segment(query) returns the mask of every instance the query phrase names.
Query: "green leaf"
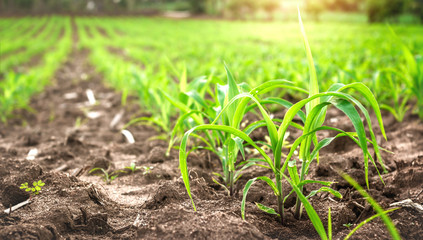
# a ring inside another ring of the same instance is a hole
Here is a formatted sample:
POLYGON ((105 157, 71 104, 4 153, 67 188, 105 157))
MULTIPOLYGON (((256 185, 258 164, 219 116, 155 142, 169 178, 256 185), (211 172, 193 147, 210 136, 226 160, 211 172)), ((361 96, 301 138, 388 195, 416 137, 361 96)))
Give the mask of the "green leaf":
POLYGON ((266 206, 262 204, 255 202, 257 203, 255 203, 258 208, 263 211, 267 213, 279 216, 281 215, 279 214, 272 208, 266 206))
MULTIPOLYGON (((252 95, 248 93, 240 93, 232 98, 224 107, 212 123, 213 124, 215 124, 222 114, 239 99, 244 98, 248 98, 252 100, 256 103, 257 103, 260 111, 263 117, 265 122, 268 129, 269 135, 271 140, 272 146, 276 145, 277 139, 277 130, 275 125, 272 120, 269 116, 264 108, 260 105, 258 100, 252 95)), ((244 112, 243 108, 240 103, 236 108, 236 112, 234 115, 235 120, 232 122, 239 124, 241 119, 243 116, 244 112)), ((239 127, 237 126, 232 126, 235 127, 239 127)))
MULTIPOLYGON (((192 110, 186 113, 185 113, 178 118, 176 123, 172 131, 171 136, 166 154, 168 155, 170 151, 170 150, 175 142, 175 138, 178 133, 179 130, 180 132, 182 128, 183 130, 184 121, 192 115, 197 114, 204 114, 200 111, 196 110, 192 110)), ((197 122, 197 124, 201 124, 204 122, 197 122)), ((199 120, 202 118, 196 118, 193 120, 197 119, 199 120)), ((211 144, 214 145, 214 142, 211 144)))
POLYGON ((305 197, 308 199, 312 197, 318 193, 321 192, 328 192, 335 196, 336 197, 342 199, 342 194, 337 191, 328 187, 322 187, 317 190, 314 190, 309 193, 310 194, 305 197))
POLYGON ((193 91, 188 91, 190 92, 186 92, 185 94, 190 97, 201 106, 205 109, 208 109, 209 107, 205 100, 197 93, 199 92, 193 91))
POLYGON ((348 175, 344 173, 341 173, 341 176, 347 181, 369 202, 375 211, 379 214, 386 226, 391 235, 391 237, 395 240, 397 240, 402 239, 401 238, 395 226, 389 217, 384 211, 380 205, 353 179, 348 175))
POLYGON ((320 184, 325 186, 329 186, 335 182, 330 181, 326 181, 312 180, 304 180, 300 182, 297 186, 299 187, 303 186, 307 184, 311 184, 315 183, 320 184))
POLYGON ((249 190, 251 186, 256 180, 256 178, 252 178, 254 179, 250 179, 246 184, 243 190, 243 196, 241 204, 241 215, 243 220, 245 220, 245 204, 247 195, 249 190))
MULTIPOLYGON (((319 86, 318 84, 316 71, 311 51, 309 44, 303 24, 301 18, 299 7, 298 8, 298 15, 300 27, 302 35, 302 37, 306 52, 309 68, 310 79, 309 84, 309 96, 311 96, 319 93, 319 86)), ((319 105, 319 98, 316 98, 306 105, 306 114, 308 114, 318 103, 319 105)))
POLYGON ((44 186, 45 184, 45 183, 41 181, 43 180, 39 180, 38 183, 39 186, 44 186))
POLYGON ((303 93, 308 94, 308 91, 302 88, 298 87, 292 82, 286 80, 280 79, 276 79, 278 80, 271 80, 261 84, 250 91, 250 94, 254 95, 254 96, 266 93, 277 88, 288 89, 294 90, 303 93))
POLYGON ((230 190, 223 184, 219 182, 214 178, 212 176, 212 181, 214 182, 223 188, 228 194, 229 195, 230 194, 230 190))
POLYGON ((290 184, 295 192, 296 192, 297 196, 300 200, 304 206, 305 209, 313 225, 321 238, 321 239, 326 240, 329 238, 326 234, 325 229, 321 221, 320 217, 319 217, 314 209, 307 199, 303 194, 299 188, 285 175, 284 176, 286 179, 290 184))
MULTIPOLYGON (((276 98, 270 97, 260 101, 260 104, 264 105, 265 104, 277 104, 282 106, 286 108, 290 108, 293 104, 290 102, 286 100, 280 98, 276 98)), ((304 123, 306 118, 305 114, 303 111, 299 111, 297 114, 303 122, 304 123)), ((246 108, 246 112, 248 112, 252 109, 258 106, 256 105, 258 104, 252 104, 246 108)))
POLYGON ((369 222, 376 218, 381 216, 382 215, 388 215, 386 214, 399 209, 401 208, 392 208, 394 209, 389 209, 381 213, 376 214, 368 218, 361 222, 352 230, 350 232, 344 239, 344 240, 348 240, 356 231, 369 222))
MULTIPOLYGON (((371 105, 374 111, 379 124, 379 126, 383 135, 386 141, 386 136, 381 115, 379 107, 377 102, 374 96, 368 88, 364 84, 360 83, 353 83, 344 86, 341 83, 336 86, 343 86, 336 91, 343 91, 347 89, 351 88, 361 93, 371 105)), ((354 99, 349 99, 358 106, 365 117, 368 125, 370 135, 372 140, 372 144, 378 160, 382 167, 384 172, 387 173, 387 171, 384 165, 375 136, 373 130, 371 120, 368 112, 361 103, 354 99)), ((365 164, 368 164, 368 159, 365 158, 365 164)), ((381 177, 379 178, 383 181, 381 177)))
POLYGON ((331 209, 329 206, 328 213, 328 238, 330 240, 332 240, 332 226, 331 213, 331 209))
MULTIPOLYGON (((336 90, 339 91, 344 91, 348 89, 353 89, 357 91, 362 95, 363 95, 368 102, 369 102, 372 108, 375 113, 381 132, 385 139, 386 140, 387 139, 380 110, 379 105, 376 99, 373 94, 367 86, 362 83, 357 82, 359 83, 353 83, 345 85, 338 89, 336 90)), ((370 122, 367 118, 367 115, 366 118, 369 123, 370 122)))
MULTIPOLYGON (((228 87, 229 85, 228 94, 226 100, 227 102, 232 99, 237 95, 240 93, 240 92, 234 78, 232 74, 228 68, 226 64, 224 64, 227 75, 228 87)), ((228 112, 226 113, 228 117, 231 126, 234 126, 233 119, 233 115, 235 114, 236 110, 237 103, 239 102, 237 99, 235 102, 234 100, 234 105, 230 105, 229 108, 228 112)))
POLYGON ((280 194, 274 182, 269 178, 265 176, 260 176, 262 177, 257 177, 249 180, 246 184, 243 191, 243 198, 241 204, 241 214, 244 221, 245 219, 245 203, 249 188, 250 188, 253 183, 257 180, 261 180, 266 182, 272 189, 276 197, 277 196, 280 194))

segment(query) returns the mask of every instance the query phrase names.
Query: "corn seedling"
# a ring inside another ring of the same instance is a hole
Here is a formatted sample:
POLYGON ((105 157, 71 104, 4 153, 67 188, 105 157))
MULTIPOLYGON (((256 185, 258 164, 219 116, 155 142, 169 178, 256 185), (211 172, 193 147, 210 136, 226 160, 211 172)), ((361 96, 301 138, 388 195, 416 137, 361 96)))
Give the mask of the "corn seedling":
POLYGON ((393 69, 385 69, 383 72, 382 70, 380 75, 386 76, 384 77, 380 76, 378 80, 379 84, 378 85, 380 89, 384 89, 390 93, 386 97, 391 99, 389 99, 390 104, 382 103, 380 107, 385 110, 389 111, 395 118, 398 122, 402 122, 405 116, 406 112, 410 109, 409 102, 409 98, 411 95, 408 88, 405 87, 403 83, 406 82, 405 76, 399 72, 393 69))
MULTIPOLYGON (((211 124, 205 124, 203 120, 195 121, 198 124, 185 133, 181 141, 180 150, 180 163, 182 172, 186 163, 187 156, 186 149, 188 137, 192 135, 206 143, 206 147, 202 148, 212 151, 221 159, 222 173, 213 173, 223 182, 213 179, 216 183, 223 187, 231 196, 234 192, 234 185, 241 176, 243 170, 255 164, 256 161, 252 159, 245 162, 245 157, 243 143, 244 139, 236 134, 227 129, 239 129, 244 115, 248 112, 254 109, 254 106, 248 106, 248 99, 253 99, 255 105, 259 106, 260 111, 266 116, 266 123, 273 124, 272 121, 259 101, 255 96, 265 93, 277 88, 296 90, 302 92, 307 92, 304 90, 294 86, 291 82, 284 80, 276 80, 270 81, 250 90, 246 83, 237 84, 232 74, 225 64, 227 76, 227 84, 223 85, 217 84, 215 96, 213 95, 216 103, 210 107, 205 108, 206 115, 211 124), (204 131, 206 134, 206 139, 194 133, 194 131, 204 131), (240 152, 244 160, 236 165, 238 153, 240 152), (212 116, 215 119, 211 122, 212 116), (210 129, 214 132, 209 133, 210 129)), ((251 124, 245 128, 243 134, 248 135, 257 128, 265 125, 265 121, 260 121, 251 124)), ((285 100, 271 99, 265 99, 264 103, 275 103, 284 106, 291 106, 292 104, 285 100)), ((199 111, 186 112, 186 116, 190 114, 198 113, 199 111)), ((193 148, 192 151, 197 148, 193 148)))

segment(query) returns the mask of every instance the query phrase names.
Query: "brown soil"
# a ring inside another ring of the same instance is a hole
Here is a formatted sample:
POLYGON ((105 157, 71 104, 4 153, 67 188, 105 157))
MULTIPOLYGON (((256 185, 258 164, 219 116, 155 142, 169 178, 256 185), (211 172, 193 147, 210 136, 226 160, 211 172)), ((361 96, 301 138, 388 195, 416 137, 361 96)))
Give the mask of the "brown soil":
POLYGON ((42 26, 34 33, 32 37, 35 39, 42 33, 48 24, 48 22, 47 22, 42 25, 44 26, 42 26))
POLYGON ((98 27, 97 28, 97 29, 103 37, 108 38, 109 40, 110 37, 104 28, 98 27))
POLYGON ((128 62, 133 64, 141 69, 145 69, 145 65, 140 61, 128 55, 128 54, 124 49, 111 46, 107 47, 107 48, 110 53, 119 57, 128 62))
POLYGON ((91 30, 92 29, 87 26, 85 26, 85 30, 89 38, 92 38, 93 36, 91 30))
MULTIPOLYGON (((180 176, 178 165, 178 153, 175 149, 169 156, 164 156, 168 142, 155 138, 160 134, 151 127, 139 125, 129 128, 137 142, 128 144, 118 130, 131 119, 141 114, 136 101, 130 101, 125 107, 121 106, 119 94, 102 84, 102 78, 88 62, 89 51, 75 48, 68 61, 57 71, 52 86, 33 98, 30 105, 36 112, 16 111, 20 117, 0 125, 0 201, 5 209, 28 198, 28 194, 18 188, 21 183, 41 180, 46 183, 40 194, 31 197, 31 203, 9 214, 0 212, 0 239, 235 239, 314 239, 319 238, 306 215, 300 220, 296 220, 292 214, 295 199, 291 196, 286 203, 286 224, 282 226, 274 216, 262 212, 254 206, 255 201, 275 208, 275 196, 265 184, 258 182, 253 185, 247 198, 245 222, 240 218, 241 189, 249 178, 263 175, 272 176, 266 169, 249 168, 239 181, 235 196, 230 197, 211 180, 212 172, 220 172, 218 158, 204 151, 192 153, 189 158, 189 165, 192 194, 197 207, 197 213, 193 209, 180 176), (111 184, 106 184, 100 177, 87 173, 94 167, 100 167, 110 172, 122 170, 111 184), (95 105, 87 104, 86 89, 92 89, 97 100, 95 105), (34 160, 26 160, 28 152, 34 148, 39 151, 34 160), (123 118, 113 127, 109 127, 112 120, 119 112, 123 118), (132 174, 127 168, 133 162, 141 168, 132 174)), ((407 199, 423 204, 423 124, 413 115, 407 116, 403 123, 397 123, 391 116, 385 115, 388 143, 378 136, 381 146, 396 154, 382 153, 389 172, 383 175, 385 186, 381 182, 374 167, 370 167, 370 194, 386 209, 392 203, 407 199)), ((324 193, 315 195, 310 201, 324 222, 327 222, 327 208, 332 208, 332 215, 334 239, 343 238, 351 229, 344 224, 355 224, 374 214, 364 199, 350 186, 336 174, 334 169, 340 169, 354 177, 360 184, 364 185, 364 170, 361 151, 348 140, 338 139, 321 153, 320 165, 314 165, 309 174, 310 179, 338 181, 334 187, 344 195, 343 199, 337 199, 324 193)), ((423 214, 411 208, 405 207, 394 212, 390 216, 404 239, 421 239, 423 235, 423 214)), ((389 234, 380 220, 373 220, 353 235, 353 239, 389 239, 389 234)), ((347 119, 332 109, 327 116, 332 125, 345 129, 352 129, 347 119)), ((255 139, 264 139, 263 131, 254 136, 255 139)), ((299 134, 292 130, 289 142, 299 134)), ((285 182, 286 193, 290 190, 285 182)))
POLYGON ((0 61, 4 60, 9 57, 20 53, 25 51, 26 49, 26 47, 23 47, 19 48, 15 50, 9 52, 5 54, 1 54, 0 57, 0 61))
POLYGON ((43 59, 42 59, 44 54, 46 53, 42 52, 37 54, 36 54, 31 57, 30 58, 27 62, 26 60, 25 62, 13 67, 13 71, 19 73, 27 72, 28 70, 41 64, 43 59))

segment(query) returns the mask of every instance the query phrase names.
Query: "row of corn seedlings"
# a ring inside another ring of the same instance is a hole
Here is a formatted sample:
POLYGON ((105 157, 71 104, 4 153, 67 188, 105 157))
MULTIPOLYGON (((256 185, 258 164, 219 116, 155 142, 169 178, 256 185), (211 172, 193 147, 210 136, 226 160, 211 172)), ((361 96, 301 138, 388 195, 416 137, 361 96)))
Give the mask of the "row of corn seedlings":
MULTIPOLYGON (((119 49, 138 64, 131 68, 128 61, 120 61, 122 66, 118 69, 134 69, 122 79, 128 79, 127 75, 138 75, 141 80, 133 81, 134 85, 122 84, 124 89, 133 89, 138 82, 143 82, 145 87, 151 83, 167 82, 172 86, 165 92, 170 93, 178 86, 169 80, 178 82, 183 68, 189 81, 203 75, 224 79, 225 73, 220 67, 223 60, 230 62, 234 76, 253 86, 264 82, 268 79, 290 79, 295 85, 307 89, 307 65, 304 57, 298 54, 302 46, 296 31, 296 24, 291 22, 283 23, 231 22, 200 21, 188 20, 174 21, 165 19, 127 18, 93 18, 77 17, 77 22, 95 36, 93 40, 80 44, 86 48, 103 49, 97 56, 107 55, 110 47, 119 49), (107 37, 99 33, 100 28, 106 33, 107 37)), ((315 43, 316 72, 319 79, 324 79, 320 85, 325 89, 335 83, 363 82, 371 88, 383 108, 391 112, 400 121, 409 110, 422 115, 421 98, 421 61, 418 55, 422 48, 423 36, 415 34, 421 30, 419 26, 392 26, 393 30, 401 37, 394 38, 388 26, 382 25, 369 26, 361 23, 350 24, 346 28, 345 23, 327 23, 323 24, 310 24, 311 43, 315 43), (402 45, 402 51, 395 47, 400 41, 402 45), (387 87, 387 80, 396 87, 387 87), (349 48, 353 55, 344 50, 349 48)), ((2 74, 27 61, 29 57, 46 50, 49 44, 30 38, 46 24, 51 24, 51 19, 46 18, 24 18, 16 20, 11 27, 6 25, 0 29, 2 42, 1 55, 8 55, 2 58, 1 67, 2 74), (16 54, 12 53, 22 47, 27 49, 16 54)), ((275 92, 279 97, 287 92, 297 98, 305 97, 305 94, 290 90, 275 92)), ((98 62, 103 72, 115 67, 111 64, 98 62)), ((163 117, 159 110, 153 110, 153 116, 157 119, 163 117)), ((137 91, 142 93, 141 99, 150 96, 143 91, 137 91)), ((10 22, 10 19, 0 19, 0 24, 10 22)), ((108 59, 112 62, 116 60, 112 55, 108 59)), ((118 78, 121 74, 115 74, 112 78, 118 78)), ((150 110, 147 102, 145 110, 150 110)), ((173 111, 171 106, 167 112, 173 111)))
POLYGON ((29 61, 30 59, 38 54, 41 54, 51 49, 51 48, 58 40, 63 30, 63 23, 59 17, 53 17, 49 19, 41 33, 34 37, 32 36, 28 36, 29 39, 25 39, 21 41, 15 41, 14 39, 4 40, 6 47, 2 50, 2 54, 6 54, 11 52, 11 49, 15 50, 20 48, 24 48, 24 51, 20 51, 16 53, 13 53, 1 61, 0 65, 0 69, 2 73, 10 71, 14 67, 16 67, 29 61))
MULTIPOLYGON (((33 67, 24 73, 17 73, 13 71, 6 72, 2 72, 3 76, 0 82, 0 119, 5 122, 9 116, 10 117, 14 109, 19 108, 28 108, 28 102, 34 93, 42 91, 45 85, 49 84, 52 77, 61 64, 65 61, 69 54, 72 46, 71 34, 71 23, 69 17, 56 17, 58 18, 53 18, 55 27, 48 32, 53 35, 53 39, 48 41, 49 44, 48 49, 42 56, 39 64, 33 67), (63 30, 63 35, 60 39, 58 38, 63 30)), ((46 41, 45 36, 38 40, 41 41, 46 41)))
MULTIPOLYGON (((276 23, 266 24, 258 23, 222 22, 182 20, 176 22, 164 19, 111 18, 82 18, 79 22, 85 22, 91 33, 96 36, 92 43, 97 48, 101 48, 106 52, 110 48, 121 49, 122 53, 148 69, 142 71, 148 79, 179 78, 184 67, 189 81, 203 75, 223 78, 226 73, 219 68, 223 60, 230 62, 235 76, 251 85, 264 82, 268 79, 290 79, 294 84, 303 88, 308 88, 308 83, 305 79, 308 69, 303 57, 297 54, 301 47, 299 39, 295 32, 296 27, 294 23, 276 23), (99 29, 106 33, 107 37, 99 33, 99 29), (275 29, 279 29, 280 34, 275 34, 275 29), (192 34, 193 29, 197 34, 192 34)), ((398 80, 393 80, 396 92, 382 89, 388 85, 378 83, 387 81, 388 76, 387 69, 396 69, 400 75, 409 75, 408 68, 398 68, 398 64, 408 66, 409 61, 405 55, 395 47, 397 43, 388 27, 384 25, 369 26, 361 24, 355 24, 347 29, 341 25, 345 23, 330 23, 322 25, 311 24, 310 29, 313 42, 327 44, 316 44, 315 50, 317 74, 319 79, 324 79, 321 84, 325 90, 335 83, 348 84, 354 82, 363 82, 371 88, 384 109, 392 112, 399 122, 410 108, 415 113, 421 112, 417 106, 421 101, 413 89, 415 84, 404 84, 403 77, 395 76, 398 80), (344 49, 349 49, 355 54, 350 54, 344 49)), ((407 37, 408 42, 401 40, 418 66, 422 66, 418 54, 423 37, 412 33, 418 32, 418 25, 405 28, 393 27, 395 31, 407 37)), ((409 83, 419 80, 420 73, 414 73, 409 83)), ((295 97, 304 97, 304 94, 288 90, 295 97)), ((279 97, 287 91, 282 90, 279 97)))

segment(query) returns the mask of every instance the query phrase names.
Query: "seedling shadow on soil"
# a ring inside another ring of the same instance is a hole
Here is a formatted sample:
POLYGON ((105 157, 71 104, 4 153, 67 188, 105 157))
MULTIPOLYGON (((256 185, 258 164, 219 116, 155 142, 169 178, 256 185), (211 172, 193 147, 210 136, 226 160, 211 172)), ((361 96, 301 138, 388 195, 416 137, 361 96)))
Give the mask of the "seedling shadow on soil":
MULTIPOLYGON (((248 215, 245 222, 241 219, 239 190, 257 169, 248 169, 238 183, 238 194, 228 198, 225 191, 211 180, 213 171, 219 171, 218 159, 200 150, 189 161, 192 192, 198 211, 194 213, 179 172, 177 151, 173 151, 166 158, 167 142, 160 140, 149 140, 158 134, 153 128, 145 126, 131 126, 130 130, 137 142, 127 145, 119 131, 109 129, 109 124, 115 115, 121 111, 120 96, 101 84, 102 79, 87 62, 88 51, 73 51, 69 59, 56 74, 57 85, 47 88, 45 92, 34 97, 31 106, 37 113, 17 112, 27 123, 29 127, 22 127, 18 119, 9 121, 8 125, 0 124, 0 200, 5 209, 28 198, 18 185, 41 179, 45 184, 40 194, 31 198, 31 203, 9 214, 0 213, 0 239, 28 238, 35 236, 41 239, 69 238, 90 239, 94 238, 147 239, 315 239, 319 237, 306 216, 297 221, 292 215, 295 198, 286 203, 288 222, 281 227, 276 217, 266 214, 254 207, 255 201, 275 208, 274 196, 259 183, 254 184, 247 199, 248 215), (109 185, 104 184, 99 177, 86 174, 91 168, 98 167, 110 170, 123 170, 133 162, 152 169, 146 174, 141 171, 119 176, 109 185), (90 110, 102 113, 100 118, 88 119, 79 106, 86 100, 84 93, 88 88, 93 90, 99 103, 90 110), (38 148, 38 155, 31 161, 26 160, 27 154, 31 148, 38 148), (77 92, 77 99, 64 100, 63 95, 70 92, 77 92), (83 119, 81 125, 75 130, 75 121, 78 117, 83 119), (80 78, 84 73, 89 81, 80 78), (55 117, 49 121, 52 110, 55 117)), ((380 145, 396 154, 382 153, 390 173, 383 175, 385 186, 381 183, 374 168, 370 170, 370 194, 385 208, 391 204, 408 198, 417 203, 423 203, 423 126, 415 116, 408 115, 402 123, 394 123, 386 126, 389 141, 380 145)), ((350 230, 347 226, 357 223, 374 214, 364 199, 332 170, 337 166, 365 187, 361 150, 352 146, 346 139, 337 139, 332 147, 327 148, 320 163, 310 175, 322 180, 338 182, 335 187, 345 197, 341 200, 333 199, 323 193, 312 198, 311 202, 325 223, 327 210, 331 206, 334 238, 343 238, 350 230)), ((420 239, 423 234, 423 214, 410 208, 405 207, 390 214, 403 239, 420 239)), ((388 239, 389 235, 381 221, 375 220, 367 224, 354 235, 353 239, 388 239)), ((337 119, 335 125, 345 129, 346 118, 331 109, 328 119, 337 119)), ((128 103, 125 112, 139 112, 137 105, 128 103)), ((130 115, 124 115, 122 122, 129 121, 130 115)), ((269 172, 259 169, 263 175, 271 176, 269 172)))

